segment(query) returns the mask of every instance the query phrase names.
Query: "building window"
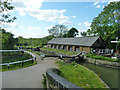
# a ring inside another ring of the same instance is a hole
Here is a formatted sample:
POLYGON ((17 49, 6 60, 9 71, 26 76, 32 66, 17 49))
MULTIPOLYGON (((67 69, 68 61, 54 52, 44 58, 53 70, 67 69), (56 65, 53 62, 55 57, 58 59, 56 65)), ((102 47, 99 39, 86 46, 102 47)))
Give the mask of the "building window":
POLYGON ((62 49, 60 44, 58 47, 58 49, 62 49))
POLYGON ((65 46, 63 46, 63 50, 67 50, 67 47, 65 46))
POLYGON ((80 52, 80 48, 76 46, 75 49, 76 52, 80 52))
POLYGON ((71 51, 73 50, 71 45, 70 47, 69 45, 68 50, 71 51))
POLYGON ((51 48, 53 48, 53 45, 51 45, 51 48))
POLYGON ((57 49, 57 45, 55 45, 55 49, 57 49))

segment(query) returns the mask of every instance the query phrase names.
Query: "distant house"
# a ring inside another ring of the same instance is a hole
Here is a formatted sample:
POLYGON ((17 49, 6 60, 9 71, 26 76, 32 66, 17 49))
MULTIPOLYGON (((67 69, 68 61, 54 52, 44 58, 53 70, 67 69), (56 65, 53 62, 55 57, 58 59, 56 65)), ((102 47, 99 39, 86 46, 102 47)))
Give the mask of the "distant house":
POLYGON ((54 38, 47 43, 49 48, 53 48, 58 49, 66 50, 79 52, 86 51, 84 52, 89 53, 94 49, 104 49, 105 47, 105 43, 103 39, 99 36, 95 37, 81 37, 67 38, 54 38))

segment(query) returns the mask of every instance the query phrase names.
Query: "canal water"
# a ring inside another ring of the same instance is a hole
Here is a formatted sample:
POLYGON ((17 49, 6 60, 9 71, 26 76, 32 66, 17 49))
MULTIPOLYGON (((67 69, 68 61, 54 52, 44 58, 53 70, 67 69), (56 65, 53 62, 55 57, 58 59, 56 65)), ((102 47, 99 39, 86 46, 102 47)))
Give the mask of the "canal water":
POLYGON ((90 63, 84 62, 80 62, 80 64, 88 68, 93 71, 99 76, 100 76, 101 79, 111 88, 118 88, 118 79, 119 81, 118 77, 119 73, 118 75, 118 69, 111 68, 102 66, 96 65, 90 63))
MULTIPOLYGON (((118 74, 119 76, 118 72, 118 69, 106 67, 104 66, 95 65, 90 63, 85 62, 81 61, 83 62, 80 62, 80 64, 95 72, 98 76, 100 76, 101 79, 111 88, 118 88, 118 79, 119 81, 118 74)), ((47 55, 51 53, 38 52, 42 54, 40 55, 44 55, 47 54, 47 55)), ((51 55, 53 55, 52 53, 51 55)))

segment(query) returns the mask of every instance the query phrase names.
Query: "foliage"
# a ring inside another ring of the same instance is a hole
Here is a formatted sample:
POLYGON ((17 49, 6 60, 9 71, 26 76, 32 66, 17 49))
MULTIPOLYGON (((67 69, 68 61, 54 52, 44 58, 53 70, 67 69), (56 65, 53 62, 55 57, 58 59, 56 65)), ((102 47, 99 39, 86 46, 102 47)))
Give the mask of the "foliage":
POLYGON ((3 22, 7 22, 8 23, 13 22, 16 18, 17 17, 10 18, 11 15, 7 13, 6 15, 4 12, 9 12, 7 11, 13 10, 14 7, 11 5, 10 5, 9 1, 11 0, 1 0, 3 1, 0 0, 0 9, 1 7, 0 12, 0 16, 3 18, 0 18, 0 24, 3 22))
POLYGON ((45 88, 47 88, 46 81, 47 83, 45 74, 42 74, 43 76, 42 84, 43 82, 43 88, 46 90, 45 88))
POLYGON ((114 47, 115 49, 115 45, 113 44, 114 45, 110 44, 111 39, 112 40, 115 40, 117 36, 120 40, 120 34, 119 36, 120 32, 119 28, 120 24, 120 20, 119 22, 120 18, 120 14, 119 16, 120 8, 119 10, 120 6, 120 1, 115 1, 117 2, 112 2, 106 6, 104 8, 102 12, 101 10, 101 12, 98 16, 94 18, 91 24, 91 31, 90 29, 87 31, 88 35, 93 36, 100 36, 104 39, 107 44, 108 47, 109 45, 109 48, 113 48, 114 47))
POLYGON ((75 28, 71 28, 68 32, 68 33, 63 36, 67 37, 73 37, 77 36, 79 31, 75 28))
POLYGON ((104 83, 101 81, 99 77, 95 75, 95 74, 87 69, 81 65, 78 64, 74 62, 70 64, 65 64, 64 62, 60 61, 56 61, 56 63, 60 66, 59 70, 63 73, 58 74, 61 76, 71 82, 81 87, 82 88, 105 88, 106 87, 104 83))
MULTIPOLYGON (((26 60, 31 58, 33 57, 29 54, 20 52, 2 52, 2 63, 8 63, 13 62, 26 60)), ((0 62, 1 64, 1 60, 0 62)))
POLYGON ((50 29, 48 30, 49 34, 54 36, 55 37, 63 37, 63 35, 67 33, 67 27, 64 25, 56 25, 54 26, 50 29))
POLYGON ((41 48, 40 49, 44 50, 53 51, 57 53, 60 53, 68 55, 75 55, 79 53, 75 52, 64 50, 56 49, 45 47, 41 48))
POLYGON ((82 37, 83 35, 83 37, 87 36, 87 32, 84 32, 84 31, 80 33, 82 37))
POLYGON ((2 47, 1 45, 2 49, 9 49, 7 50, 11 49, 14 49, 14 45, 15 45, 17 41, 13 36, 15 35, 11 34, 13 33, 7 32, 3 29, 0 29, 0 34, 3 36, 1 37, 0 38, 1 42, 2 40, 2 47))
POLYGON ((20 36, 17 38, 18 42, 16 45, 18 46, 27 47, 25 48, 38 47, 43 47, 41 46, 48 44, 46 43, 54 37, 53 35, 48 35, 50 36, 47 36, 43 38, 27 38, 29 39, 24 38, 21 36, 20 36))
POLYGON ((90 57, 90 58, 102 60, 114 62, 118 61, 118 59, 115 59, 111 58, 98 55, 92 54, 93 53, 89 53, 85 55, 87 56, 85 57, 90 57))
MULTIPOLYGON (((13 10, 14 7, 11 5, 10 5, 9 1, 11 0, 1 0, 3 1, 0 0, 0 15, 1 19, 0 17, 0 23, 1 25, 5 23, 9 23, 14 21, 16 18, 17 17, 12 17, 11 19, 11 15, 7 13, 9 12, 7 11, 13 10), (5 13, 6 11, 6 15, 5 13)), ((13 34, 5 31, 5 30, 0 27, 0 35, 3 37, 0 37, 0 43, 2 43, 2 46, 0 46, 0 49, 13 49, 13 47, 15 43, 15 39, 13 38, 13 34)))

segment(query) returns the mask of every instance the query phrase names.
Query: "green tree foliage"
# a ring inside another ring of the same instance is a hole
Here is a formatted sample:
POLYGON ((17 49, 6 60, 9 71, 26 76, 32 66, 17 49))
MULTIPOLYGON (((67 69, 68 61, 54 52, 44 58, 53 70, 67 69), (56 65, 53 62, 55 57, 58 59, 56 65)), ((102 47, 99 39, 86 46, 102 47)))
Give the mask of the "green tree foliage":
POLYGON ((15 35, 11 34, 13 33, 7 32, 3 29, 1 29, 0 33, 2 36, 1 40, 2 38, 2 47, 1 45, 2 49, 6 50, 4 49, 9 49, 7 50, 11 49, 14 49, 14 46, 17 41, 15 38, 12 37, 15 35))
MULTIPOLYGON (((12 33, 8 32, 7 33, 4 29, 3 30, 1 26, 0 29, 0 49, 13 49, 14 48, 14 44, 15 44, 17 40, 13 38, 14 35, 12 33)), ((3 0, 0 0, 0 24, 5 23, 5 22, 8 23, 13 22, 16 18, 17 17, 12 17, 11 19, 11 15, 7 14, 9 13, 5 14, 4 12, 8 12, 9 10, 13 10, 14 7, 11 5, 10 5, 9 1, 11 0, 5 0, 7 1, 3 0)))
POLYGON ((73 37, 77 36, 79 32, 78 31, 76 28, 71 28, 68 32, 68 37, 73 37))
POLYGON ((85 37, 86 35, 87 37, 87 32, 83 31, 84 32, 80 32, 81 36, 85 37))
POLYGON ((71 28, 67 33, 66 35, 65 33, 63 37, 76 37, 78 35, 79 31, 75 28, 71 28))
POLYGON ((118 2, 112 2, 106 6, 104 8, 102 12, 101 10, 101 12, 98 16, 94 18, 91 24, 91 31, 90 28, 87 32, 89 36, 94 36, 98 35, 96 36, 101 36, 105 41, 109 47, 114 47, 112 46, 111 46, 110 42, 111 40, 115 40, 117 36, 120 40, 120 23, 118 23, 120 19, 120 13, 119 15, 120 11, 120 1, 116 1, 118 2))
POLYGON ((9 10, 13 10, 14 7, 11 5, 9 5, 11 4, 7 2, 11 0, 5 0, 7 1, 3 0, 2 1, 0 0, 0 17, 3 17, 1 18, 0 19, 0 24, 3 22, 7 22, 8 23, 12 22, 17 18, 15 17, 10 18, 11 15, 10 14, 6 14, 3 12, 8 12, 9 10))
POLYGON ((53 38, 55 36, 51 35, 49 36, 48 36, 41 38, 27 38, 29 39, 24 38, 21 36, 20 35, 17 39, 18 41, 16 45, 19 46, 25 46, 36 47, 40 47, 47 44, 47 42, 53 38))
POLYGON ((63 35, 67 33, 67 27, 64 25, 56 25, 54 26, 50 29, 48 30, 49 34, 54 36, 57 37, 63 37, 63 35))

